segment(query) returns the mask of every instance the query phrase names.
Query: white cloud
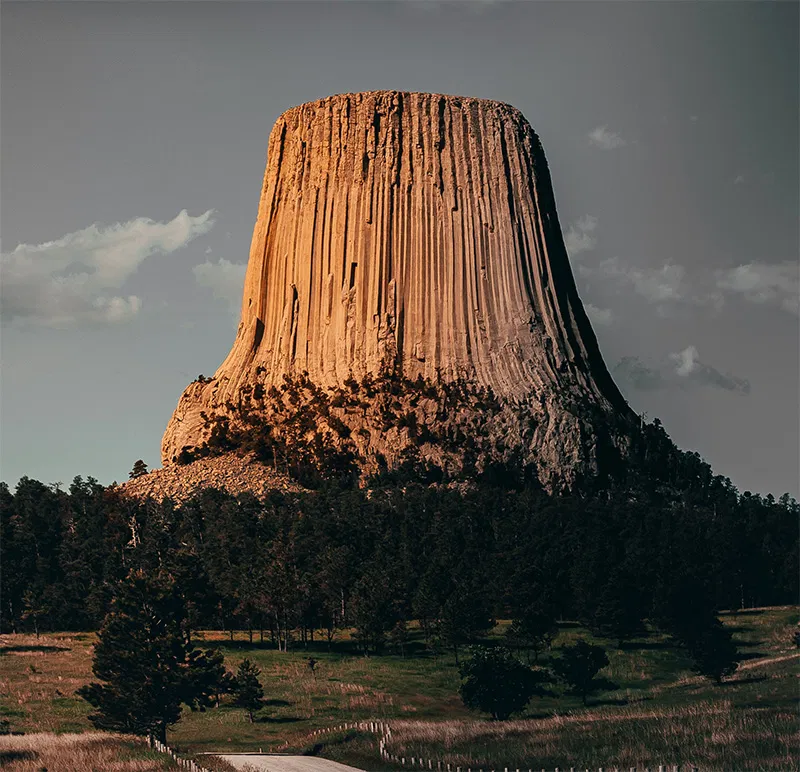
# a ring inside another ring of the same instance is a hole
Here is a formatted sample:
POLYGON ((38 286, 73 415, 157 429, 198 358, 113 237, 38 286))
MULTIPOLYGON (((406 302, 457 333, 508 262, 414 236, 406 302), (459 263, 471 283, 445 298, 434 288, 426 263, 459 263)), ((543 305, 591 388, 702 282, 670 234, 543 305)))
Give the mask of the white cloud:
POLYGON ((197 284, 210 288, 214 296, 227 304, 232 313, 239 314, 242 299, 244 278, 246 270, 246 264, 237 264, 222 258, 216 263, 207 261, 192 268, 197 284))
POLYGON ((726 292, 739 294, 752 303, 775 305, 790 313, 800 314, 800 271, 796 262, 787 261, 782 263, 768 264, 756 262, 739 266, 731 270, 717 273, 717 287, 726 292))
POLYGON ((676 374, 682 377, 686 377, 697 370, 699 365, 699 353, 695 346, 691 345, 680 352, 670 354, 670 358, 677 363, 676 374))
POLYGON ((0 287, 0 310, 3 321, 25 323, 53 327, 63 327, 84 323, 119 323, 133 318, 141 309, 141 300, 134 295, 124 296, 116 293, 147 257, 154 254, 169 254, 184 246, 196 237, 205 233, 213 226, 213 209, 193 218, 184 210, 170 222, 160 223, 144 217, 106 227, 95 224, 52 241, 37 245, 20 244, 11 252, 1 254, 2 280, 0 287))
POLYGON ((673 264, 666 264, 658 269, 641 269, 625 265, 615 256, 601 262, 600 269, 608 277, 624 282, 630 283, 635 291, 650 302, 657 303, 684 301, 692 299, 685 282, 685 270, 681 265, 673 264))
POLYGON ((679 378, 699 385, 708 386, 742 394, 750 394, 750 383, 745 379, 729 374, 724 374, 712 366, 700 361, 698 350, 695 346, 691 345, 681 351, 668 355, 674 366, 674 373, 679 378))
POLYGON ((597 307, 589 303, 584 304, 584 306, 586 313, 593 325, 606 325, 610 324, 613 318, 612 311, 609 309, 597 307))
POLYGON ((614 375, 634 389, 649 391, 668 388, 709 387, 744 395, 749 394, 751 388, 748 380, 729 374, 725 374, 714 367, 701 361, 697 348, 692 344, 681 351, 669 354, 666 359, 654 365, 644 364, 640 358, 635 356, 622 358, 613 369, 614 375))
POLYGON ((612 150, 623 146, 628 143, 617 133, 609 130, 607 126, 598 126, 588 134, 590 144, 604 150, 612 150))
POLYGON ((592 234, 596 230, 598 222, 597 218, 590 215, 584 215, 577 220, 569 229, 564 237, 564 243, 570 257, 574 258, 582 252, 591 250, 595 247, 597 240, 592 234))

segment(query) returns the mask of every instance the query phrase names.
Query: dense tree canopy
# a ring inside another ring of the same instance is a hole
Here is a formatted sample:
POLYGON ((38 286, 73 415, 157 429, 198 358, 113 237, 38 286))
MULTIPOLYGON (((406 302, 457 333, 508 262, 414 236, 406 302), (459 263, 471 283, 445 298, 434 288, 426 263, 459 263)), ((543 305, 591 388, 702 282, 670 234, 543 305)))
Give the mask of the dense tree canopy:
POLYGON ((401 647, 405 623, 417 618, 430 646, 456 649, 479 639, 496 618, 516 621, 508 644, 545 648, 555 619, 578 619, 603 636, 622 641, 637 634, 645 618, 687 644, 712 626, 718 610, 792 603, 798 596, 798 503, 791 498, 741 494, 695 454, 678 451, 658 423, 643 427, 629 463, 614 480, 596 481, 568 494, 548 495, 522 474, 493 474, 477 484, 460 487, 377 475, 368 490, 353 487, 350 480, 321 484, 317 490, 300 494, 272 493, 264 502, 207 488, 179 507, 170 503, 138 502, 80 477, 66 491, 24 477, 13 492, 0 483, 0 558, 3 567, 2 630, 98 629, 110 605, 113 586, 133 569, 164 570, 174 576, 184 598, 189 628, 241 629, 270 638, 283 649, 302 644, 320 632, 330 639, 341 626, 355 627, 361 649, 376 654, 388 643, 401 647))

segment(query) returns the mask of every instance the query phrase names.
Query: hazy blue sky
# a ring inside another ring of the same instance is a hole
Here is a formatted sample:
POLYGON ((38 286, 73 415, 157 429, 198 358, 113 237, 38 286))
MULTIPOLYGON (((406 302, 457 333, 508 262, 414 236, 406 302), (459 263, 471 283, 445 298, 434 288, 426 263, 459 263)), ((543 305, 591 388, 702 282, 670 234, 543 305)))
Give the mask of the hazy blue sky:
POLYGON ((742 490, 798 494, 798 4, 762 2, 367 2, 217 2, 3 2, 0 12, 0 181, 2 228, 2 411, 1 478, 13 485, 21 475, 67 484, 77 473, 107 482, 125 479, 136 458, 158 467, 161 434, 182 390, 196 375, 213 373, 231 346, 272 123, 288 107, 335 93, 377 89, 429 91, 498 99, 519 107, 540 135, 551 167, 559 213, 582 297, 589 308, 606 360, 634 409, 660 419, 681 447, 697 451, 742 490))

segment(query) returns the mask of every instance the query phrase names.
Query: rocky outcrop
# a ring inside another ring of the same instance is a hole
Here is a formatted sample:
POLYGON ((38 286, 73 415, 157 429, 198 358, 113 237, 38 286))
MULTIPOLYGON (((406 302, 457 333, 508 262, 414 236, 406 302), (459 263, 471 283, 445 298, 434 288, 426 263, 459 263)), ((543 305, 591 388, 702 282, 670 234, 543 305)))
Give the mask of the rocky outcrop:
POLYGON ((214 457, 201 459, 184 466, 171 465, 161 469, 156 469, 119 485, 119 490, 126 495, 135 498, 152 498, 158 501, 168 498, 180 505, 195 494, 199 488, 211 487, 226 491, 233 496, 249 492, 259 498, 263 498, 273 491, 292 493, 304 490, 296 482, 260 463, 247 454, 227 453, 214 457))
MULTIPOLYGON (((254 410, 252 394, 301 375, 325 392, 373 378, 399 377, 405 383, 464 383, 475 393, 486 391, 520 415, 514 421, 537 424, 536 432, 509 431, 510 442, 524 445, 523 453, 542 468, 539 476, 574 475, 573 466, 596 467, 595 432, 585 415, 629 416, 630 411, 608 373, 575 287, 558 220, 548 167, 538 138, 520 112, 505 103, 461 97, 399 92, 372 92, 334 96, 288 110, 277 121, 270 136, 266 170, 244 287, 241 320, 232 350, 210 381, 192 383, 183 395, 162 439, 162 461, 173 464, 184 449, 198 448, 208 441, 216 419, 254 410)), ((389 460, 404 447, 402 437, 391 448, 373 436, 381 430, 350 415, 348 432, 365 428, 372 438, 357 450, 367 459, 378 450, 389 460)), ((264 402, 256 406, 268 421, 270 409, 264 402)))

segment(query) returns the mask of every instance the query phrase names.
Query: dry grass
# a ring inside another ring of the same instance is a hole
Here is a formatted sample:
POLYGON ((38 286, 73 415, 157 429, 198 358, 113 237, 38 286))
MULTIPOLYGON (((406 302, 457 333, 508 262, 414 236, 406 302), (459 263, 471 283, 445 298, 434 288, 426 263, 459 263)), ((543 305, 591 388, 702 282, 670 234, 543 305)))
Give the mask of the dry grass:
POLYGON ((731 700, 718 700, 669 709, 635 707, 599 709, 541 719, 503 722, 428 722, 392 721, 391 752, 401 756, 430 758, 457 766, 524 767, 550 768, 568 763, 577 767, 656 767, 661 764, 679 764, 714 770, 796 769, 800 767, 800 757, 797 750, 797 715, 790 711, 761 710, 746 713, 736 710, 731 700))
POLYGON ((96 637, 90 633, 42 635, 39 639, 32 635, 0 635, 0 717, 9 720, 14 731, 38 732, 62 732, 85 731, 92 727, 86 719, 90 709, 88 703, 76 696, 75 691, 91 679, 92 645, 96 637))
POLYGON ((46 770, 68 772, 159 772, 177 768, 168 757, 150 750, 143 741, 121 735, 97 732, 89 732, 80 734, 64 734, 40 733, 17 736, 11 735, 0 736, 0 767, 9 772, 39 772, 46 770))
MULTIPOLYGON (((720 687, 692 673, 684 654, 656 632, 619 650, 612 641, 597 641, 608 648, 610 666, 603 674, 620 684, 620 690, 592 695, 590 708, 583 709, 580 699, 563 693, 533 700, 521 721, 498 723, 479 720, 462 705, 457 695, 458 677, 452 656, 388 656, 364 658, 341 644, 330 651, 322 644, 281 654, 268 646, 250 645, 240 632, 232 643, 222 632, 205 632, 198 644, 222 648, 228 669, 234 670, 245 656, 260 666, 268 702, 255 724, 226 700, 222 708, 195 714, 186 710, 181 721, 168 732, 169 742, 183 753, 272 750, 291 748, 313 750, 374 772, 385 767, 377 760, 377 737, 349 734, 326 739, 321 750, 311 731, 351 721, 382 719, 397 727, 391 750, 425 758, 463 759, 462 767, 505 768, 624 767, 695 762, 702 770, 800 769, 798 754, 797 674, 800 655, 790 638, 799 615, 796 606, 723 614, 746 656, 739 671, 720 687), (311 653, 318 662, 315 679, 306 662, 311 653)), ((92 634, 46 634, 38 640, 32 636, 0 636, 0 717, 8 720, 13 731, 38 732, 90 731, 88 704, 74 695, 75 689, 91 679, 92 634)), ((564 624, 550 656, 585 632, 573 624, 564 624)))

